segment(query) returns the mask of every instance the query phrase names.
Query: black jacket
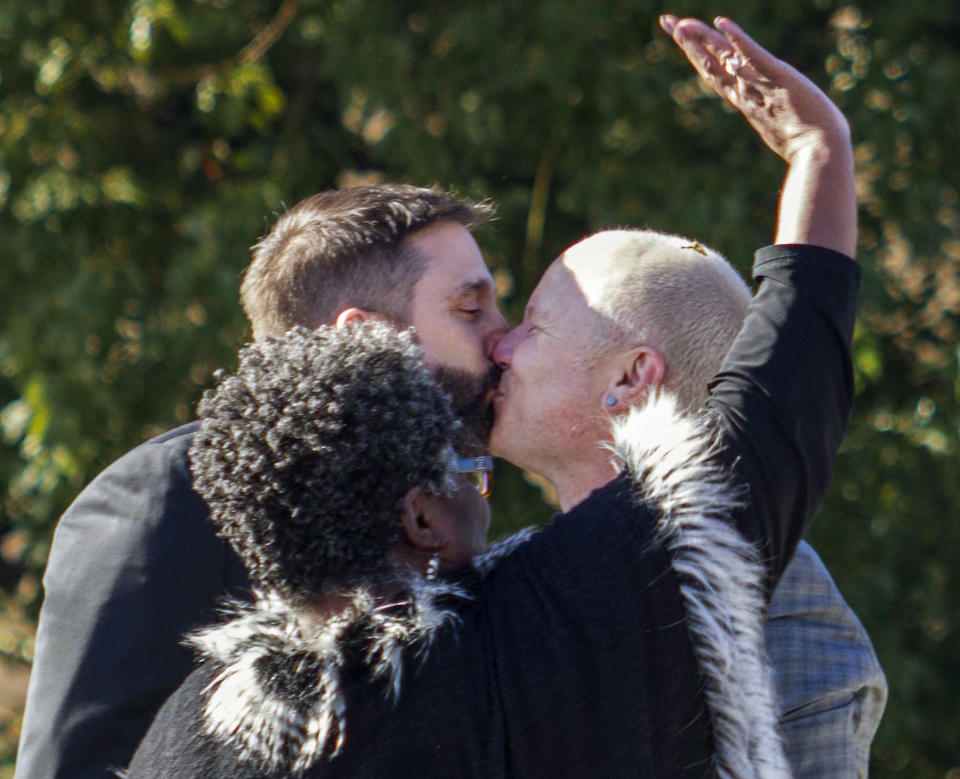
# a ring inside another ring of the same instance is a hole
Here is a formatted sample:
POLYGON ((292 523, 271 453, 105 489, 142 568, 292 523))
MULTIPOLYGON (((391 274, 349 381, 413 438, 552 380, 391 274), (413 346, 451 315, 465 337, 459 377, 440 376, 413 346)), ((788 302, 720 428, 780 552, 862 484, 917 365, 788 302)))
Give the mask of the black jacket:
POLYGON ((775 734, 774 704, 762 657, 762 612, 766 592, 778 580, 827 485, 853 395, 850 350, 857 284, 857 269, 847 258, 814 247, 771 247, 758 253, 756 272, 762 283, 742 331, 711 388, 708 416, 695 424, 676 418, 660 404, 632 413, 616 434, 627 472, 542 530, 508 549, 473 577, 467 597, 449 605, 451 615, 397 647, 398 693, 365 665, 366 654, 345 648, 332 672, 315 652, 316 630, 303 624, 295 610, 267 597, 198 640, 205 660, 163 708, 131 764, 131 778, 170 776, 286 776, 301 768, 310 777, 451 776, 704 776, 721 767, 728 775, 766 777, 789 773, 775 734))

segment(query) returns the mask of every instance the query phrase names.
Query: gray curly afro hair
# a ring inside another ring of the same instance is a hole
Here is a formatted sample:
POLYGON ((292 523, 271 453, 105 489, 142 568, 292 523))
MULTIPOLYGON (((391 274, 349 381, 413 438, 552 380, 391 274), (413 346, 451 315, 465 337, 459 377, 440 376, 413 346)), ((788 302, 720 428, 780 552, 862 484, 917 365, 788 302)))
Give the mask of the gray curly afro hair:
POLYGON ((236 375, 220 375, 218 388, 206 392, 198 409, 201 423, 189 453, 195 488, 206 501, 220 535, 234 547, 256 583, 295 600, 357 577, 391 569, 391 550, 399 537, 401 500, 410 487, 423 486, 436 494, 448 493, 451 483, 447 474, 457 422, 451 412, 449 399, 423 366, 422 356, 411 331, 398 332, 375 322, 352 328, 295 329, 248 345, 242 351, 236 375))

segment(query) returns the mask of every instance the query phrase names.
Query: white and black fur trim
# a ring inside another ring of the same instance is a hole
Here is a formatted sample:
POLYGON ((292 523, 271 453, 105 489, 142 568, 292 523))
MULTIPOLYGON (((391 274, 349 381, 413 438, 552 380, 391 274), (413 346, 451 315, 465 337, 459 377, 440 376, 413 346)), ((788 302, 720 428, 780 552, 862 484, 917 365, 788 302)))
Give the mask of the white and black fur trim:
POLYGON ((442 602, 467 595, 455 585, 442 581, 426 581, 413 575, 405 582, 404 597, 383 604, 364 586, 349 590, 349 606, 327 619, 312 618, 274 593, 256 593, 253 604, 230 603, 228 621, 197 632, 188 640, 204 660, 212 660, 221 668, 205 690, 204 726, 214 739, 233 748, 242 761, 255 764, 264 772, 287 771, 294 775, 307 771, 320 757, 336 755, 343 747, 347 712, 341 680, 347 642, 362 641, 363 661, 371 681, 383 681, 389 697, 400 694, 403 649, 415 645, 426 651, 439 628, 457 619, 456 613, 442 602), (289 695, 291 685, 298 694, 289 695))
POLYGON ((715 765, 718 776, 740 779, 779 779, 792 775, 780 739, 774 690, 765 655, 763 625, 765 609, 764 570, 754 546, 732 525, 731 516, 741 504, 723 471, 711 458, 716 442, 716 426, 707 418, 680 414, 674 399, 661 393, 615 422, 613 451, 626 467, 643 502, 656 516, 657 535, 667 551, 679 581, 690 636, 703 681, 713 732, 715 765))
MULTIPOLYGON (((240 760, 257 765, 263 772, 286 771, 294 775, 307 771, 319 758, 336 756, 344 745, 347 711, 340 677, 345 663, 346 642, 361 634, 363 659, 370 681, 383 681, 388 695, 395 699, 401 691, 403 652, 414 645, 421 652, 426 652, 440 627, 459 619, 451 604, 470 596, 456 584, 442 580, 428 581, 412 575, 403 579, 403 596, 384 604, 366 587, 357 587, 346 593, 351 603, 343 610, 325 619, 312 618, 275 593, 256 593, 252 604, 233 602, 225 606, 225 621, 195 633, 187 640, 203 660, 214 661, 220 669, 205 690, 204 723, 207 734, 236 751, 240 760), (300 696, 282 694, 291 680, 300 696)), ((529 538, 532 528, 498 541, 472 562, 482 577, 503 557, 529 538)))

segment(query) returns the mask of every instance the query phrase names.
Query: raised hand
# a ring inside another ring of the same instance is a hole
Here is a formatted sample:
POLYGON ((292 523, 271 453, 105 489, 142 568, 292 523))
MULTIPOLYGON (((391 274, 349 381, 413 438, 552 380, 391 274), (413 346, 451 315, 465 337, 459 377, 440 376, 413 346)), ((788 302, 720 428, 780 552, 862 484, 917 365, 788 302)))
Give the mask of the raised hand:
POLYGON ((849 143, 849 130, 845 117, 826 95, 812 82, 788 64, 775 57, 758 44, 730 19, 716 17, 715 29, 696 19, 682 19, 669 15, 660 17, 660 25, 675 41, 704 80, 722 97, 741 112, 771 150, 790 163, 797 152, 808 145, 829 142, 849 143))
POLYGON ((782 189, 775 242, 780 243, 805 243, 828 247, 853 257, 856 246, 857 220, 852 148, 848 123, 842 113, 816 85, 789 65, 768 53, 729 19, 716 17, 715 29, 698 20, 665 15, 660 17, 660 25, 676 42, 704 80, 741 113, 769 147, 790 165, 782 189))

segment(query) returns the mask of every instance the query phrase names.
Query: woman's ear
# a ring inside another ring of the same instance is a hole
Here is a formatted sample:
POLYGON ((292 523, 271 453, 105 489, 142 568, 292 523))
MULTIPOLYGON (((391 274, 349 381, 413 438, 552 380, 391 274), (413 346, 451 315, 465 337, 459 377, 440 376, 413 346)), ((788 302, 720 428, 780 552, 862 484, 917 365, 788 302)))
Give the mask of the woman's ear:
POLYGON ((627 352, 619 375, 607 390, 605 404, 612 410, 623 410, 637 404, 662 385, 666 370, 665 361, 661 352, 654 347, 640 346, 627 352))
POLYGON ((402 500, 401 522, 403 539, 407 545, 418 551, 435 552, 444 546, 444 540, 439 530, 435 525, 431 510, 431 502, 422 487, 416 486, 407 491, 402 500))

